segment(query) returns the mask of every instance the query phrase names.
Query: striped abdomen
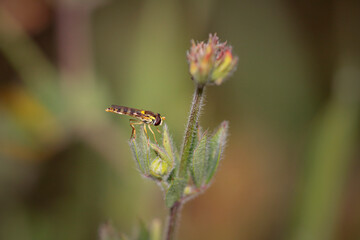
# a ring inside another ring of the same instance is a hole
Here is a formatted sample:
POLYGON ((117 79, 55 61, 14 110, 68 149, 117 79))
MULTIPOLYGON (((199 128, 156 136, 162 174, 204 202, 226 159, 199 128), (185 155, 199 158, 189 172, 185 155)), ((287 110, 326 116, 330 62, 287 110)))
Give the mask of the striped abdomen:
POLYGON ((108 112, 112 112, 124 115, 126 115, 134 117, 139 117, 145 113, 146 112, 138 109, 126 107, 125 106, 111 105, 111 107, 107 108, 106 111, 108 112))
POLYGON ((160 122, 157 121, 160 116, 159 114, 154 114, 153 112, 149 111, 141 110, 133 108, 125 107, 126 106, 111 105, 111 107, 107 108, 106 111, 129 116, 132 117, 137 118, 147 123, 152 123, 158 125, 160 122), (159 117, 156 116, 159 115, 159 117))

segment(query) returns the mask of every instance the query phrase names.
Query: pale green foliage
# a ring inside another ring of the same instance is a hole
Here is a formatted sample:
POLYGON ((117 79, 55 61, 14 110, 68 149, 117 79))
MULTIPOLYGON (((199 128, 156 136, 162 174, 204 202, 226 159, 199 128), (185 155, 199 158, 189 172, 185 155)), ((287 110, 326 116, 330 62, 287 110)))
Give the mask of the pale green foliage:
POLYGON ((208 146, 207 151, 207 153, 208 151, 206 165, 207 163, 206 176, 206 182, 204 183, 208 184, 212 179, 216 170, 217 170, 221 157, 221 155, 225 145, 227 137, 228 125, 228 121, 223 121, 220 126, 213 136, 209 140, 207 146, 208 146))
POLYGON ((183 189, 184 189, 187 183, 187 181, 186 179, 178 178, 174 178, 171 182, 171 183, 169 187, 166 191, 165 199, 166 205, 169 209, 177 200, 178 202, 181 198, 183 193, 183 189))
POLYGON ((186 186, 192 186, 193 192, 196 193, 200 192, 207 188, 213 177, 218 167, 221 156, 226 140, 227 134, 228 124, 225 120, 214 133, 212 136, 208 136, 207 132, 201 133, 200 126, 196 127, 191 135, 193 139, 190 150, 187 155, 188 157, 187 161, 189 162, 187 172, 191 174, 185 174, 185 177, 179 175, 179 166, 178 154, 171 138, 166 123, 163 129, 162 146, 153 142, 147 138, 141 127, 139 137, 130 141, 130 147, 133 153, 134 158, 138 166, 139 171, 145 176, 162 183, 161 185, 165 193, 165 198, 166 206, 171 207, 177 201, 184 199, 184 190, 186 186), (192 182, 189 180, 191 175, 192 182))
POLYGON ((150 225, 148 226, 143 220, 139 219, 138 230, 137 236, 134 238, 132 239, 141 240, 161 240, 161 233, 162 231, 161 224, 160 220, 156 219, 153 219, 150 225))
POLYGON ((150 171, 150 159, 151 155, 150 150, 150 146, 146 137, 146 136, 143 131, 140 131, 140 132, 139 136, 135 139, 131 139, 129 143, 132 151, 133 156, 136 161, 139 170, 142 174, 146 176, 149 175, 150 171))
POLYGON ((171 166, 173 165, 174 161, 174 159, 169 156, 168 153, 169 152, 166 152, 164 148, 163 148, 158 145, 151 142, 149 142, 150 145, 152 150, 154 151, 159 158, 166 162, 171 166))
POLYGON ((163 146, 167 154, 172 161, 173 162, 176 164, 178 164, 178 160, 177 155, 176 148, 173 144, 172 140, 169 134, 168 128, 166 124, 164 124, 163 131, 163 142, 162 140, 163 146))
POLYGON ((149 230, 146 225, 144 221, 140 219, 139 220, 139 232, 137 237, 135 238, 138 240, 149 240, 150 238, 150 234, 149 230))
POLYGON ((213 135, 212 137, 208 137, 206 131, 200 138, 196 147, 194 151, 192 160, 191 169, 191 173, 192 179, 195 185, 199 188, 208 184, 212 179, 216 170, 218 167, 221 156, 222 151, 226 142, 228 124, 225 120, 213 135))
POLYGON ((175 150, 176 149, 172 144, 172 140, 170 137, 167 127, 165 123, 163 134, 163 146, 153 143, 150 139, 149 140, 141 127, 139 135, 136 139, 131 139, 129 144, 135 161, 137 164, 139 171, 146 177, 153 177, 157 180, 166 180, 169 175, 178 161, 177 158, 178 155, 175 150), (159 172, 153 169, 159 169, 159 172), (161 174, 158 173, 161 172, 161 174))
POLYGON ((199 141, 194 151, 192 160, 191 169, 191 175, 194 183, 197 187, 201 187, 205 173, 207 164, 206 163, 206 156, 207 134, 205 133, 199 141))

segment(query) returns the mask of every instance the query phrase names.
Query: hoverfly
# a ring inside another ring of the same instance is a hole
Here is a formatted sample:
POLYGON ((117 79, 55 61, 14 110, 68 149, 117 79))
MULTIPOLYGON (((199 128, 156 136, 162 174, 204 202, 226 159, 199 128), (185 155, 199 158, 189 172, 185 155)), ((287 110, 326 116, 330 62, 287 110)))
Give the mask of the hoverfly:
MULTIPOLYGON (((130 125, 132 128, 132 132, 131 137, 130 139, 134 138, 135 140, 136 136, 136 131, 134 125, 139 125, 143 124, 144 130, 148 138, 149 138, 148 134, 147 133, 146 127, 147 125, 149 129, 153 135, 156 142, 157 143, 155 135, 153 131, 150 126, 151 125, 158 126, 162 124, 163 120, 165 120, 165 117, 163 117, 158 113, 156 114, 150 111, 136 109, 123 106, 113 105, 112 105, 104 111, 109 112, 111 112, 123 115, 126 115, 136 119, 129 119, 130 125)), ((159 133, 161 132, 156 128, 159 133)))

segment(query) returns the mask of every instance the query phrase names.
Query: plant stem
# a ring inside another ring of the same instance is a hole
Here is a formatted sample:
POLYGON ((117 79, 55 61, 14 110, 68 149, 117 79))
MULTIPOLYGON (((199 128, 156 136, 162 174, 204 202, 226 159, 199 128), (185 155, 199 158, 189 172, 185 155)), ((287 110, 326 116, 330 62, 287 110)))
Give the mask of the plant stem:
MULTIPOLYGON (((196 135, 196 131, 198 120, 201 110, 203 100, 204 96, 204 86, 197 85, 195 91, 192 104, 185 135, 181 157, 180 166, 178 174, 178 178, 187 179, 187 174, 188 164, 189 164, 195 137, 196 135)), ((171 240, 175 239, 176 233, 177 223, 179 218, 180 212, 183 202, 180 200, 173 204, 169 211, 168 222, 166 236, 165 240, 171 240)))
POLYGON ((168 218, 168 222, 166 236, 165 240, 171 240, 175 239, 176 233, 176 229, 180 211, 182 204, 180 201, 178 201, 174 203, 174 204, 170 209, 168 218))
POLYGON ((197 124, 201 109, 204 96, 204 86, 201 86, 197 85, 195 91, 194 95, 191 109, 184 140, 181 158, 179 172, 178 174, 179 178, 185 178, 187 174, 187 170, 190 156, 192 152, 193 145, 196 133, 197 124))

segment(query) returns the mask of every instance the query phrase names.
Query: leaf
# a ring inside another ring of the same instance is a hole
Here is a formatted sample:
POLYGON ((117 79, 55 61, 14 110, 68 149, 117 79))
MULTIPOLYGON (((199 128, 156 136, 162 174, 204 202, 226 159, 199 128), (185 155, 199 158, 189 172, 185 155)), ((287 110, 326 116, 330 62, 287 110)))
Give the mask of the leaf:
POLYGON ((178 160, 176 156, 177 155, 176 150, 176 149, 173 144, 173 142, 170 136, 167 125, 165 123, 163 130, 163 146, 167 154, 173 163, 178 164, 178 160))
POLYGON ((168 184, 171 184, 176 176, 176 170, 178 169, 174 168, 173 168, 166 180, 168 184))
POLYGON ((202 185, 206 172, 206 153, 207 137, 207 133, 205 132, 201 139, 200 139, 198 144, 194 151, 191 166, 191 173, 193 181, 198 188, 202 185))
POLYGON ((162 230, 161 221, 158 219, 153 219, 151 223, 150 230, 150 240, 161 240, 162 230))
POLYGON ((150 234, 149 230, 146 225, 144 221, 140 219, 139 220, 139 233, 137 238, 135 239, 140 240, 149 240, 150 238, 150 234))
POLYGON ((199 125, 197 125, 197 138, 198 136, 197 140, 200 141, 200 140, 203 135, 203 131, 201 126, 199 125))
POLYGON ((178 178, 174 178, 174 179, 171 184, 166 193, 165 200, 166 205, 168 208, 172 207, 175 202, 179 200, 182 196, 183 190, 185 188, 187 181, 184 179, 178 178))
POLYGON ((143 174, 147 175, 149 174, 150 160, 151 155, 150 150, 150 148, 148 140, 143 131, 140 130, 140 132, 139 136, 135 139, 131 139, 129 142, 133 157, 135 160, 139 169, 143 174))
POLYGON ((158 145, 151 142, 150 141, 150 146, 162 160, 167 162, 172 168, 173 165, 173 161, 167 154, 165 150, 158 145))
POLYGON ((207 185, 211 180, 218 167, 219 162, 221 158, 221 154, 225 145, 227 136, 228 127, 228 123, 227 121, 223 121, 218 129, 214 134, 209 141, 208 148, 209 146, 209 153, 207 162, 206 183, 207 185))
POLYGON ((137 163, 139 170, 143 173, 145 172, 144 167, 142 163, 142 160, 140 160, 140 155, 139 148, 137 142, 133 139, 132 138, 129 142, 130 148, 132 152, 133 157, 134 159, 137 163))

